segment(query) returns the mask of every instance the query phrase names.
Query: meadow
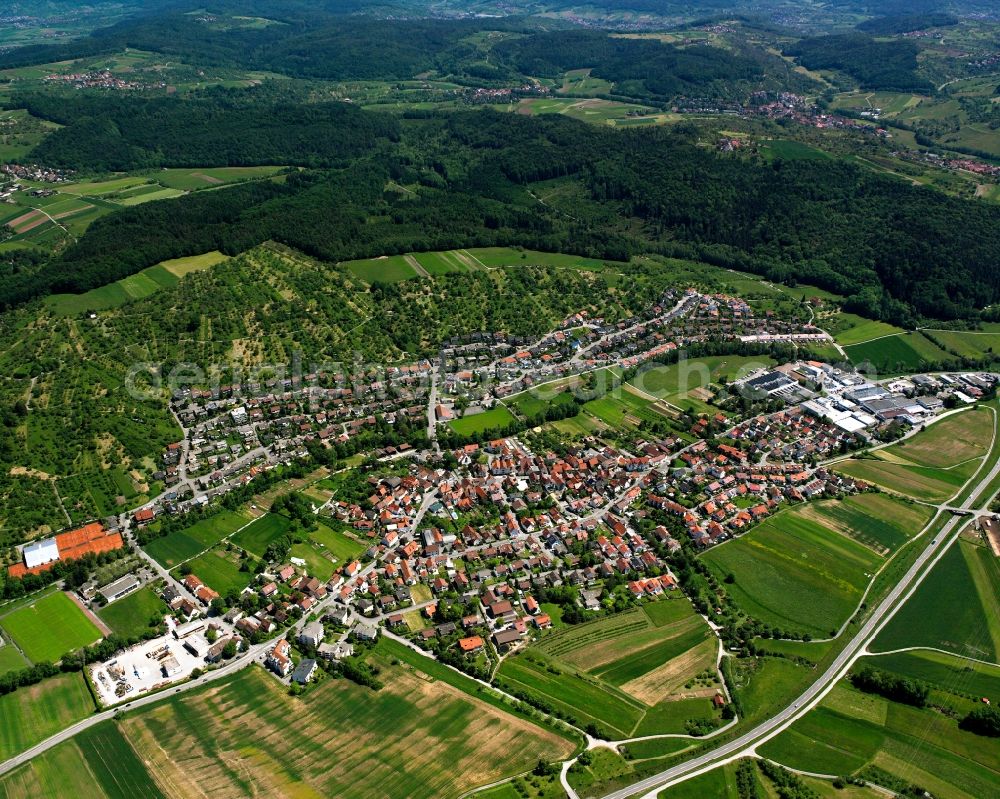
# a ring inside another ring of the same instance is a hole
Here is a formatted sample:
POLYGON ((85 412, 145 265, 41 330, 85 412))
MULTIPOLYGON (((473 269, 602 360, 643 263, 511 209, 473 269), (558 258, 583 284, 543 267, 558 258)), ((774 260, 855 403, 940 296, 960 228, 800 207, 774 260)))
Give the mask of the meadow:
POLYGON ((710 550, 701 557, 720 580, 731 574, 736 581, 726 588, 738 605, 751 616, 777 628, 823 637, 830 635, 852 615, 872 575, 883 560, 868 548, 810 518, 807 504, 780 513, 766 520, 750 532, 710 550))
POLYGON ((1000 657, 1000 559, 995 558, 988 547, 961 539, 952 544, 908 601, 879 634, 870 648, 874 652, 884 652, 912 646, 925 646, 996 663, 1000 657))
POLYGON ((0 647, 0 675, 12 671, 16 671, 26 667, 29 664, 22 654, 8 640, 4 640, 0 647))
POLYGON ((849 359, 855 365, 868 363, 881 375, 911 373, 953 359, 950 354, 933 343, 930 339, 918 332, 909 332, 883 337, 843 347, 849 359))
POLYGON ((308 532, 309 539, 321 548, 333 556, 334 562, 340 564, 357 558, 367 549, 368 544, 345 533, 334 529, 320 520, 316 530, 308 532))
POLYGON ((978 358, 987 355, 1000 354, 1000 333, 993 331, 969 331, 927 330, 925 333, 945 349, 956 353, 962 357, 978 358))
POLYGON ((231 537, 233 544, 247 550, 258 557, 262 557, 266 548, 289 530, 291 523, 287 517, 274 513, 267 513, 244 527, 231 537))
POLYGON ((0 626, 32 662, 57 661, 65 654, 100 640, 102 636, 98 629, 75 603, 64 592, 52 592, 0 618, 0 626))
POLYGON ((427 797, 456 796, 472 787, 530 769, 539 759, 554 760, 570 754, 571 743, 404 663, 393 665, 381 655, 371 655, 381 668, 385 687, 376 693, 345 680, 324 679, 301 698, 289 697, 282 687, 255 667, 207 689, 125 717, 121 727, 157 783, 173 795, 197 795, 199 786, 210 785, 224 794, 353 796, 359 799, 380 799, 385 796, 427 797))
POLYGON ((828 318, 824 318, 820 323, 822 327, 832 334, 838 343, 845 346, 859 344, 880 337, 898 334, 904 332, 901 328, 884 322, 867 319, 858 315, 842 311, 838 311, 828 318))
POLYGON ((226 510, 221 510, 187 528, 150 541, 142 547, 149 555, 166 568, 172 568, 204 551, 249 522, 251 518, 244 514, 226 510))
POLYGON ((573 395, 569 390, 562 391, 550 397, 546 394, 529 390, 503 400, 506 407, 513 407, 520 416, 530 419, 544 413, 549 408, 572 404, 574 400, 573 395))
POLYGON ((447 423, 450 428, 460 435, 470 435, 482 433, 488 430, 505 428, 515 422, 515 418, 505 406, 497 405, 492 408, 481 413, 473 414, 451 420, 447 423))
POLYGON ((57 316, 69 316, 121 307, 129 302, 150 296, 161 289, 174 287, 185 274, 207 269, 228 259, 217 250, 197 256, 169 260, 142 270, 135 274, 80 294, 54 294, 45 299, 47 307, 57 316))
POLYGON ((136 636, 149 629, 149 622, 155 615, 161 618, 169 609, 154 589, 145 586, 101 609, 96 615, 117 634, 127 637, 136 636))
POLYGON ((1000 697, 1000 665, 992 666, 943 652, 928 650, 914 650, 875 656, 865 660, 875 667, 927 683, 936 689, 958 697, 966 696, 975 701, 985 697, 989 698, 1000 697))
POLYGON ((73 723, 93 713, 95 709, 94 702, 81 672, 73 672, 54 676, 34 685, 22 687, 14 692, 0 697, 0 717, 4 721, 0 726, 0 760, 5 760, 27 749, 73 723))
MULTIPOLYGON (((240 559, 235 551, 228 551, 221 547, 215 547, 186 562, 190 571, 204 582, 207 586, 223 596, 232 590, 239 592, 251 582, 252 572, 240 570, 240 559)), ((172 573, 178 579, 184 578, 176 568, 172 573)))

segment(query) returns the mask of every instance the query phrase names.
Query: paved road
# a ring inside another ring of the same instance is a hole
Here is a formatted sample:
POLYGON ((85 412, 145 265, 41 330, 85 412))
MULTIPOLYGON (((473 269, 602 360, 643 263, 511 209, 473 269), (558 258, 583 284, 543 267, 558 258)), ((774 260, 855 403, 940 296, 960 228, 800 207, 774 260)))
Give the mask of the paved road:
POLYGON ((603 799, 624 799, 643 793, 643 799, 651 797, 670 784, 695 775, 712 765, 750 751, 757 745, 781 731, 818 701, 841 676, 888 619, 894 606, 920 574, 929 560, 945 547, 951 533, 960 521, 960 517, 953 517, 925 549, 900 581, 879 605, 869 619, 819 679, 790 705, 776 715, 730 742, 706 753, 619 790, 606 795, 603 799))
MULTIPOLYGON (((902 606, 901 599, 908 598, 955 539, 953 533, 965 523, 965 517, 955 515, 950 518, 924 549, 906 573, 876 608, 870 617, 818 680, 781 712, 735 739, 702 755, 606 795, 603 799, 623 799, 641 795, 641 799, 654 799, 663 788, 704 772, 722 763, 752 753, 755 747, 775 736, 808 711, 843 677, 857 658, 865 653, 868 644, 902 606)), ((981 495, 1000 472, 1000 461, 974 485, 970 499, 959 509, 966 512, 983 507, 992 497, 981 495)), ((949 513, 952 509, 942 502, 938 513, 949 513)), ((931 523, 938 519, 937 513, 931 523)))

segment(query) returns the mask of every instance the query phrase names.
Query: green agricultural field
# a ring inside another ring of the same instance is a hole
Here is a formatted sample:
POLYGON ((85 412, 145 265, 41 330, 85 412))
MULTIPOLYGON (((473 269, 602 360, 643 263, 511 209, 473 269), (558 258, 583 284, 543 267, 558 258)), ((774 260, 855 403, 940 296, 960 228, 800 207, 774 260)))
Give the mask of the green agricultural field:
POLYGON ((80 796, 95 799, 107 799, 74 739, 70 739, 42 753, 25 764, 0 777, 0 794, 13 799, 27 799, 31 797, 51 797, 55 799, 75 799, 80 796))
POLYGON ((178 189, 168 188, 162 188, 155 191, 127 196, 120 200, 120 204, 126 206, 133 206, 156 200, 171 199, 184 195, 186 193, 178 189))
POLYGON ((762 153, 767 160, 827 160, 832 157, 829 153, 795 140, 774 139, 761 144, 762 153))
POLYGON ((406 256, 399 255, 345 262, 340 265, 362 280, 368 283, 393 283, 416 277, 416 272, 406 256))
POLYGON ((98 629, 66 593, 55 592, 44 596, 0 618, 0 626, 32 662, 57 661, 65 654, 100 640, 102 636, 98 629))
POLYGON ((488 430, 504 429, 516 421, 514 417, 504 405, 498 405, 481 413, 473 414, 451 420, 447 423, 450 428, 460 435, 470 435, 482 433, 488 430))
POLYGON ((914 594, 877 637, 870 649, 874 652, 884 652, 914 646, 926 646, 996 663, 1000 654, 1000 560, 994 556, 989 548, 966 540, 952 544, 914 594))
POLYGON ((474 787, 530 770, 540 757, 548 762, 566 757, 573 747, 569 742, 429 674, 421 673, 405 660, 393 666, 388 657, 370 654, 381 668, 384 687, 376 692, 345 680, 324 679, 300 699, 294 698, 259 668, 249 668, 205 690, 172 699, 122 718, 122 733, 159 784, 167 785, 173 795, 190 796, 209 783, 220 794, 242 794, 266 787, 268 795, 350 796, 354 799, 381 799, 386 796, 432 799, 443 796, 457 796, 474 787))
POLYGON ((226 510, 222 510, 206 518, 200 520, 190 527, 153 540, 143 546, 144 550, 160 564, 169 569, 204 551, 249 522, 251 518, 244 514, 226 510))
POLYGON ((884 337, 843 347, 851 363, 858 365, 868 362, 882 375, 915 372, 952 359, 950 355, 920 333, 910 332, 884 337))
POLYGON ((642 397, 624 387, 599 399, 591 400, 583 405, 583 411, 609 426, 618 429, 630 429, 636 427, 640 421, 655 421, 663 417, 649 407, 654 404, 652 400, 642 397))
POLYGON ((572 715, 582 724, 593 723, 609 728, 619 737, 684 731, 687 719, 716 717, 709 698, 718 687, 714 680, 695 682, 696 675, 714 671, 717 641, 684 597, 663 599, 626 612, 579 625, 565 626, 553 631, 525 652, 503 661, 499 674, 515 690, 528 692, 572 715), (587 699, 574 704, 572 698, 579 690, 587 699))
POLYGON ((180 278, 190 273, 204 270, 228 260, 228 256, 218 251, 211 251, 204 254, 168 260, 163 262, 159 265, 173 275, 180 278))
POLYGON ((289 530, 291 523, 287 517, 274 513, 269 513, 252 522, 231 537, 232 543, 250 552, 258 557, 262 557, 265 550, 270 544, 277 540, 289 530))
POLYGON ((93 699, 86 684, 82 672, 72 672, 48 678, 34 685, 22 687, 13 692, 0 697, 0 718, 4 719, 0 727, 0 759, 5 760, 29 748, 59 731, 94 712, 95 708, 93 699))
POLYGON ((869 549, 809 518, 809 505, 802 505, 769 518, 747 534, 711 549, 702 556, 709 567, 720 580, 732 574, 736 582, 726 588, 738 605, 751 616, 780 629, 808 633, 815 637, 825 637, 838 628, 853 614, 871 577, 881 564, 883 559, 869 549))
POLYGON ((442 275, 457 272, 467 271, 471 268, 477 268, 471 260, 460 251, 450 251, 448 252, 435 252, 413 253, 412 256, 423 269, 430 275, 442 275))
POLYGON ((905 463, 890 462, 880 457, 876 453, 875 457, 853 458, 838 462, 833 468, 838 472, 848 475, 915 499, 934 502, 942 502, 953 496, 967 481, 972 473, 962 470, 950 470, 921 467, 905 463))
POLYGON ((886 655, 872 656, 865 661, 877 668, 922 681, 941 691, 960 697, 965 696, 975 701, 985 696, 995 702, 1000 700, 1000 666, 991 666, 947 653, 929 650, 915 650, 886 655))
POLYGON ((525 657, 507 658, 502 664, 498 674, 502 686, 520 692, 526 692, 540 698, 554 707, 581 726, 593 723, 609 730, 614 738, 628 737, 642 719, 645 709, 640 702, 609 686, 595 684, 573 671, 555 666, 548 667, 525 657))
POLYGON ((779 736, 760 747, 760 754, 790 767, 818 773, 850 774, 871 763, 910 783, 915 783, 939 797, 977 797, 995 794, 1000 773, 1000 749, 990 739, 960 730, 956 721, 930 709, 919 709, 856 691, 846 683, 841 683, 824 699, 820 706, 795 723, 779 736))
POLYGON ((182 277, 192 272, 203 270, 227 260, 226 256, 216 250, 202 255, 170 260, 147 268, 133 275, 80 294, 56 294, 46 298, 47 307, 57 316, 71 316, 121 307, 129 302, 145 298, 162 289, 174 287, 182 277))
POLYGON ((911 438, 897 443, 882 452, 883 456, 898 457, 918 465, 949 469, 972 459, 984 457, 988 452, 994 429, 994 415, 988 408, 978 408, 951 415, 931 424, 911 438))
POLYGON ((191 170, 178 168, 162 170, 156 174, 156 181, 166 187, 186 191, 194 191, 200 189, 211 188, 230 183, 271 177, 283 168, 273 166, 256 166, 252 167, 217 167, 191 170))
POLYGON ((933 510, 927 506, 903 501, 890 495, 879 493, 865 493, 838 500, 820 501, 801 508, 798 512, 802 515, 816 520, 831 529, 853 538, 882 555, 893 552, 922 530, 933 516, 933 510))
POLYGON ((107 721, 79 733, 74 740, 96 781, 109 799, 129 799, 133 797, 147 797, 151 799, 162 799, 163 794, 127 739, 121 727, 113 721, 107 721))
POLYGON ((832 334, 838 343, 845 346, 860 344, 873 339, 885 336, 898 334, 904 332, 902 329, 884 322, 867 319, 858 315, 840 311, 826 319, 820 320, 820 326, 832 334))
MULTIPOLYGON (((216 547, 194 558, 187 562, 191 572, 203 581, 205 585, 224 596, 231 590, 242 591, 251 581, 252 573, 248 571, 241 571, 239 557, 235 551, 226 551, 220 547, 216 547)), ((178 579, 183 579, 178 570, 174 570, 173 574, 178 579)))
POLYGON ((117 634, 127 637, 136 636, 149 629, 152 617, 162 618, 169 609, 155 590, 146 586, 102 608, 96 615, 117 634))

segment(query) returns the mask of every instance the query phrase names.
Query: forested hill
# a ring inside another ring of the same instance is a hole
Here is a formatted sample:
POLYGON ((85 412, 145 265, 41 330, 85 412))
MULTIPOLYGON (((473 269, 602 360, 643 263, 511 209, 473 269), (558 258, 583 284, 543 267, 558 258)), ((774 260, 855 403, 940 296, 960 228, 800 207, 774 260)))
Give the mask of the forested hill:
POLYGON ((52 291, 81 291, 117 279, 161 260, 217 249, 233 254, 271 238, 328 261, 409 251, 506 244, 617 258, 650 250, 753 271, 777 280, 797 278, 849 295, 849 306, 875 317, 911 324, 916 316, 943 318, 975 315, 977 308, 1000 301, 1000 273, 994 268, 1000 247, 1000 208, 954 198, 841 162, 826 160, 775 162, 721 155, 699 146, 686 128, 614 131, 559 117, 532 118, 482 111, 403 118, 398 141, 356 159, 345 169, 304 171, 289 176, 284 184, 262 182, 128 208, 97 220, 79 241, 46 267, 27 267, 0 280, 0 306, 18 303, 52 291), (566 191, 552 193, 547 206, 534 199, 531 183, 544 180, 564 183, 566 191), (391 180, 414 188, 405 194, 385 189, 391 180))
POLYGON ((567 70, 579 68, 592 68, 591 75, 615 82, 620 93, 640 96, 645 94, 657 98, 670 98, 682 95, 705 96, 747 95, 765 75, 759 63, 715 47, 697 46, 682 48, 652 40, 608 36, 606 32, 573 30, 549 32, 505 41, 495 48, 496 54, 521 73, 539 76, 556 76, 567 70), (627 82, 635 83, 633 87, 622 86, 627 82))
POLYGON ((490 21, 415 19, 381 19, 359 16, 342 16, 275 4, 268 15, 276 24, 256 28, 212 22, 212 16, 175 12, 139 17, 94 32, 89 36, 64 44, 27 47, 0 54, 0 68, 48 62, 98 54, 118 52, 127 47, 161 53, 192 63, 271 71, 295 77, 333 79, 405 79, 428 70, 452 68, 475 49, 460 41, 480 30, 524 29, 524 21, 495 19, 490 21))
POLYGON ((874 36, 888 36, 939 27, 949 27, 957 25, 959 21, 954 15, 944 12, 930 12, 918 14, 903 14, 876 18, 864 21, 856 26, 858 30, 874 36))
POLYGON ((883 90, 930 93, 934 88, 931 83, 916 73, 919 45, 907 40, 879 41, 861 32, 808 38, 786 48, 785 53, 798 59, 802 65, 810 69, 836 69, 848 74, 857 80, 861 88, 868 90, 883 90))
POLYGON ((206 21, 205 14, 167 13, 125 21, 64 45, 20 49, 0 55, 0 68, 116 52, 127 47, 160 53, 191 63, 267 71, 299 78, 342 80, 400 80, 431 72, 471 85, 505 85, 532 77, 554 76, 566 70, 592 67, 594 75, 616 83, 614 93, 662 101, 684 96, 742 99, 761 88, 796 90, 814 88, 812 81, 790 69, 786 62, 758 47, 735 53, 706 43, 681 47, 655 40, 618 37, 601 30, 546 30, 539 22, 519 18, 467 20, 397 19, 333 16, 316 11, 290 13, 279 7, 274 12, 277 24, 247 29, 227 20, 206 21))
POLYGON ((191 99, 133 97, 117 94, 78 94, 68 97, 45 94, 23 96, 15 102, 36 116, 64 126, 43 140, 30 155, 31 160, 52 166, 100 172, 147 169, 168 166, 255 165, 335 166, 373 149, 378 143, 399 138, 399 123, 395 116, 366 112, 345 103, 308 104, 274 98, 265 89, 248 92, 215 89, 191 99))

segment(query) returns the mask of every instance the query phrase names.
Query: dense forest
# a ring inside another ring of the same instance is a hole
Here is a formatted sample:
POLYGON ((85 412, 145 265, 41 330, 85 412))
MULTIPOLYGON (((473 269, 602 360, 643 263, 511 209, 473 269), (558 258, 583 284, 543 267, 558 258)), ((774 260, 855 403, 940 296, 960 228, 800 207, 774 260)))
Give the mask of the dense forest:
MULTIPOLYGON (((775 161, 730 157, 705 150, 686 127, 616 131, 557 117, 533 118, 483 111, 415 114, 401 120, 398 138, 338 169, 306 170, 288 175, 283 183, 261 182, 127 208, 97 220, 80 240, 49 264, 25 263, 0 286, 0 304, 10 306, 50 292, 79 292, 132 273, 161 260, 216 249, 233 254, 271 238, 328 261, 420 250, 506 244, 620 259, 639 252, 659 252, 757 272, 777 280, 800 279, 846 294, 851 308, 870 316, 911 324, 916 317, 957 318, 1000 300, 1000 276, 994 266, 1000 247, 1000 208, 957 199, 834 160, 775 161), (537 181, 559 181, 572 189, 563 208, 558 198, 541 206, 530 191, 537 181), (414 187, 406 194, 386 189, 391 182, 414 187)), ((298 137, 290 127, 284 159, 294 161, 298 137)), ((66 158, 71 160, 73 139, 64 139, 66 158)), ((268 155, 280 163, 281 151, 268 155)))
POLYGON ((857 25, 857 29, 873 36, 889 36, 937 27, 949 27, 958 24, 958 18, 947 12, 930 12, 917 14, 905 14, 874 18, 863 22, 857 25))
POLYGON ((785 53, 796 58, 809 69, 832 69, 839 70, 855 78, 863 89, 926 93, 932 92, 934 88, 931 83, 916 73, 919 45, 907 40, 879 41, 861 32, 817 37, 805 39, 785 49, 785 53))
POLYGON ((572 30, 538 34, 528 37, 507 40, 496 47, 495 52, 502 59, 508 60, 515 69, 527 75, 556 76, 569 69, 591 68, 593 76, 614 82, 618 93, 664 99, 680 96, 723 96, 741 85, 747 95, 746 85, 758 83, 765 73, 758 63, 715 47, 697 46, 682 48, 652 40, 612 37, 601 31, 572 30))
POLYGON ((343 166, 350 159, 375 148, 380 141, 399 138, 399 125, 395 117, 365 112, 346 103, 309 104, 271 98, 268 94, 213 89, 196 98, 141 98, 115 94, 76 94, 69 97, 38 93, 19 98, 15 103, 37 116, 64 126, 43 140, 30 156, 33 160, 53 166, 98 172, 142 170, 167 166, 254 165, 343 166))

